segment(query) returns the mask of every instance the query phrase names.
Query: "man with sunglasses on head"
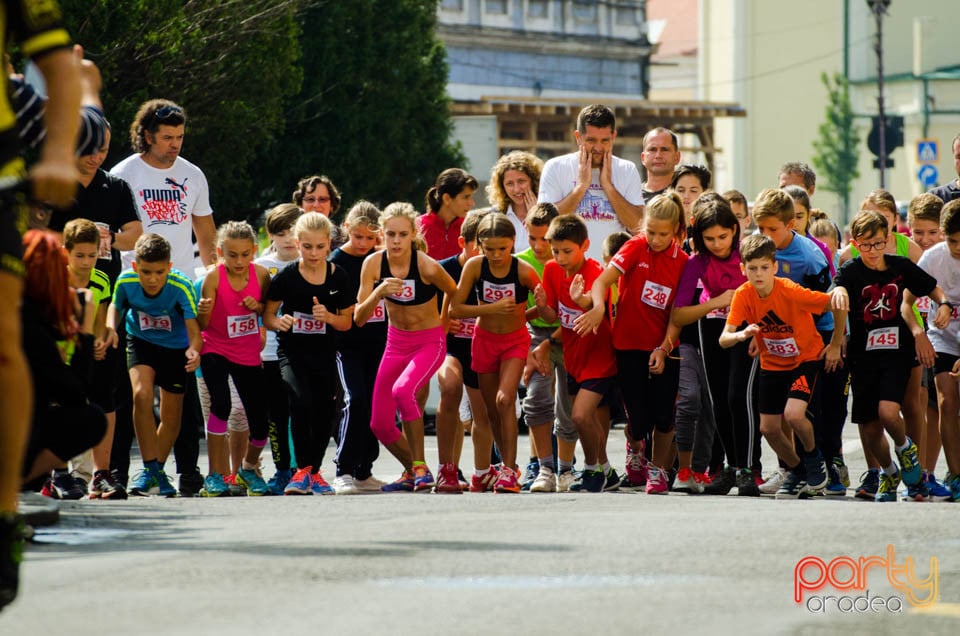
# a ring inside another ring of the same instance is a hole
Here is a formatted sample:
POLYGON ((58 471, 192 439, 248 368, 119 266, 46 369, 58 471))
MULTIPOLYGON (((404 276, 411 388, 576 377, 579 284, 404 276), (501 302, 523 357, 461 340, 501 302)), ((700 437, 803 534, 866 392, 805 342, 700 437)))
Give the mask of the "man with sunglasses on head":
POLYGON ((183 145, 186 113, 180 106, 166 99, 152 99, 141 105, 130 127, 130 140, 135 153, 118 163, 110 172, 128 182, 133 190, 144 233, 159 233, 171 243, 173 267, 190 276, 194 274, 194 251, 190 233, 195 233, 203 265, 213 265, 216 261, 215 242, 216 230, 209 201, 209 190, 205 176, 199 168, 179 155, 183 145))
MULTIPOLYGON (((126 180, 132 190, 144 233, 161 234, 171 245, 171 259, 173 268, 195 278, 194 251, 191 233, 195 235, 201 258, 205 267, 216 263, 216 229, 209 200, 209 191, 206 179, 201 169, 180 156, 184 138, 186 114, 181 106, 167 99, 151 99, 140 106, 130 127, 130 140, 135 153, 119 163, 109 172, 126 180)), ((193 496, 199 493, 203 480, 198 468, 200 415, 195 376, 188 374, 180 432, 174 447, 181 496, 193 496)), ((129 446, 125 433, 118 428, 112 464, 121 470, 128 464, 129 446)), ((129 267, 133 252, 124 252, 124 269, 129 267)))

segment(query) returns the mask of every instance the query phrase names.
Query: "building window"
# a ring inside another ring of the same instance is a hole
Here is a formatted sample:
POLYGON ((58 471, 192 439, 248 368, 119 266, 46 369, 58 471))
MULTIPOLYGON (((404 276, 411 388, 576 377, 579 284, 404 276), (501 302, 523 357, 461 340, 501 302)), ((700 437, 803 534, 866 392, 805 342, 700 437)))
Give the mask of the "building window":
POLYGON ((549 0, 528 0, 527 16, 533 18, 549 18, 549 0))
POLYGON ((490 14, 505 15, 508 11, 508 0, 485 0, 485 13, 490 14))
POLYGON ((463 10, 463 0, 441 0, 441 8, 446 11, 459 12, 463 10))
POLYGON ((573 15, 576 21, 586 23, 595 23, 597 20, 597 6, 596 2, 591 2, 581 1, 573 3, 573 15))
POLYGON ((632 7, 618 7, 616 11, 616 24, 621 25, 636 25, 636 9, 632 7))

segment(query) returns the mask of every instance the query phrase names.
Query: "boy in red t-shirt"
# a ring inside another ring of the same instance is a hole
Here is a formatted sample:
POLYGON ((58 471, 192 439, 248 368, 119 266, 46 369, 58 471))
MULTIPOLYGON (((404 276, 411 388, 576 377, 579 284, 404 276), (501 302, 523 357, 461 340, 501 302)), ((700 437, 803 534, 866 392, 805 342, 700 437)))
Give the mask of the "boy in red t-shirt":
POLYGON ((534 296, 541 318, 548 322, 560 321, 564 363, 567 374, 568 393, 573 400, 572 418, 584 451, 585 467, 581 490, 591 492, 601 492, 607 482, 618 484, 619 479, 610 467, 599 464, 609 431, 609 407, 615 395, 617 368, 609 319, 604 317, 595 331, 579 335, 574 329, 574 320, 592 307, 590 292, 593 282, 603 273, 603 267, 596 261, 585 256, 589 246, 588 231, 584 222, 576 215, 561 215, 551 221, 546 237, 550 242, 554 260, 545 263, 542 284, 535 289, 534 296))
MULTIPOLYGON (((777 277, 776 243, 764 235, 750 235, 740 245, 742 270, 749 280, 736 290, 724 330, 719 339, 721 347, 728 348, 755 336, 760 353, 760 432, 790 471, 776 494, 777 499, 790 499, 813 493, 827 485, 828 478, 823 458, 816 446, 813 427, 806 414, 818 374, 818 359, 825 359, 825 370, 831 371, 841 364, 840 348, 844 330, 835 330, 830 344, 824 347, 812 317, 831 309, 831 294, 807 289, 785 278, 777 277), (795 433, 804 448, 799 456, 789 441, 795 433)), ((846 312, 834 309, 835 324, 845 324, 846 312)))

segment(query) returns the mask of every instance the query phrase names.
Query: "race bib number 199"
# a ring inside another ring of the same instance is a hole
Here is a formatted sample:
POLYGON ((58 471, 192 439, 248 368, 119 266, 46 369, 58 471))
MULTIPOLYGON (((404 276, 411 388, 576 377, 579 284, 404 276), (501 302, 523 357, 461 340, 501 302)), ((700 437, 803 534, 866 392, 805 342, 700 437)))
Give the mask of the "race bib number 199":
POLYGON ((306 334, 325 334, 326 327, 326 323, 317 320, 310 314, 295 311, 293 314, 295 321, 291 330, 293 333, 306 334))

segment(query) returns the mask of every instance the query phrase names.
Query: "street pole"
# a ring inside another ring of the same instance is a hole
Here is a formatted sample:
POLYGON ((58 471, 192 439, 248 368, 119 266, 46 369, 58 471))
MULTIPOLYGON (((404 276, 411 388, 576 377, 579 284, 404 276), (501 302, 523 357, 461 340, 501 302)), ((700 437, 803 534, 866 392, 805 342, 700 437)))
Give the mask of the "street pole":
POLYGON ((884 95, 883 41, 882 36, 882 30, 883 18, 891 0, 867 0, 868 5, 874 15, 876 23, 876 38, 875 49, 877 56, 877 74, 878 94, 877 98, 879 121, 879 156, 878 161, 880 176, 880 189, 886 189, 885 176, 887 155, 886 148, 886 129, 884 95))

